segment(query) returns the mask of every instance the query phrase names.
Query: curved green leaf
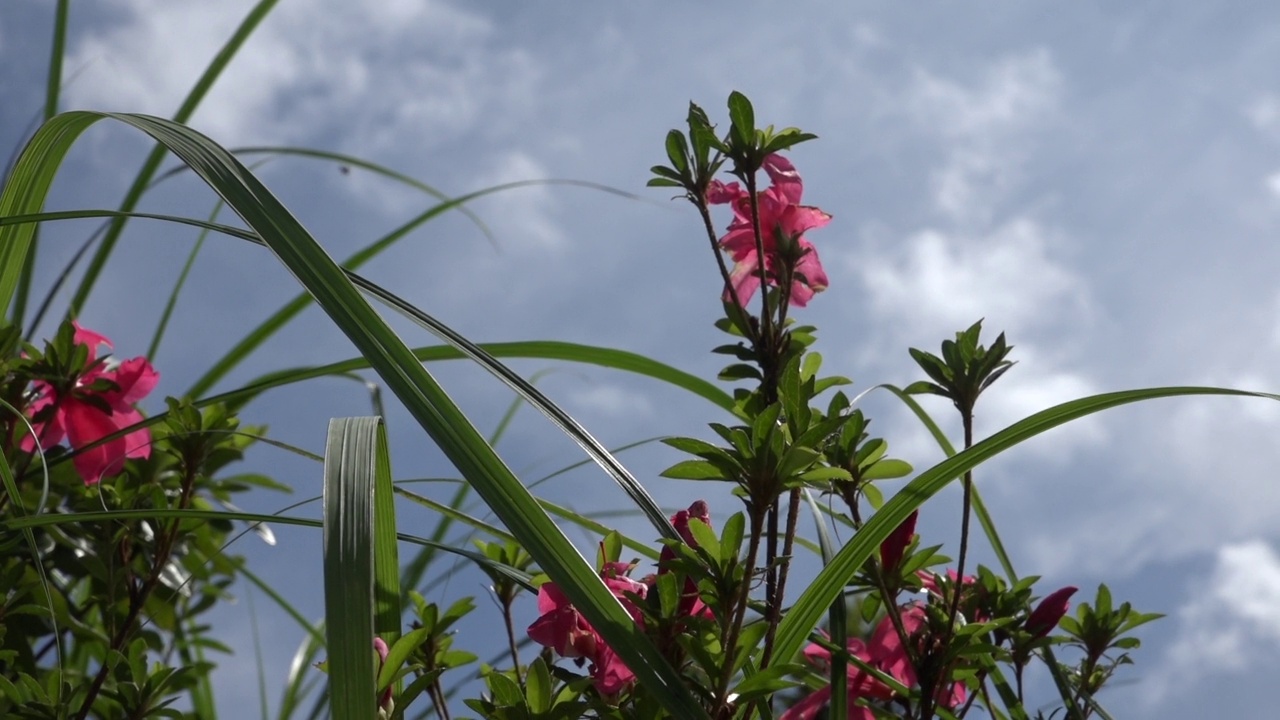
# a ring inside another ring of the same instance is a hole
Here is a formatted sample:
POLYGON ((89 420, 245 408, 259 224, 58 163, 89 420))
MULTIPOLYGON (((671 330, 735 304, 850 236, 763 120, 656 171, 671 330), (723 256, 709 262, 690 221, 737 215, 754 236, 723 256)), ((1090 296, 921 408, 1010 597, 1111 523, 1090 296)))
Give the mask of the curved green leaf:
POLYGON ((776 657, 786 660, 795 656, 823 613, 839 595, 846 583, 896 527, 916 508, 966 471, 1010 448, 1045 431, 1079 418, 1104 410, 1136 402, 1168 397, 1199 395, 1246 396, 1280 400, 1277 395, 1219 388, 1197 387, 1165 387, 1105 393, 1064 403, 1034 414, 924 471, 905 486, 864 525, 823 569, 780 622, 775 649, 776 657))

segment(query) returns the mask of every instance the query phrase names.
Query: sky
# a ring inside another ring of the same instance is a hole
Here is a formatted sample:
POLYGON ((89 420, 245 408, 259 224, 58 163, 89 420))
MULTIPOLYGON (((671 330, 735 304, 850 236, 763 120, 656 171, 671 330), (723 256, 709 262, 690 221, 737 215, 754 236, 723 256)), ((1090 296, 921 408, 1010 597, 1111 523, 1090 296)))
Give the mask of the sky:
MULTIPOLYGON (((597 182, 640 196, 634 200, 576 186, 544 185, 505 192, 471 204, 493 239, 460 213, 427 224, 363 271, 476 341, 557 339, 636 351, 706 377, 714 376, 718 277, 693 209, 644 184, 692 99, 725 124, 724 98, 734 89, 750 96, 760 121, 819 134, 790 155, 805 180, 805 200, 833 214, 831 225, 811 233, 831 285, 798 315, 818 327, 825 371, 852 377, 855 390, 918 379, 906 348, 928 348, 982 317, 987 333, 1006 332, 1018 364, 981 401, 977 433, 983 437, 1043 407, 1089 394, 1145 386, 1204 384, 1276 392, 1280 344, 1280 80, 1280 11, 1270 2, 1078 2, 713 4, 282 0, 221 77, 189 124, 227 146, 300 145, 363 156, 455 195, 515 180, 558 178, 597 182)), ((1143 647, 1101 700, 1120 718, 1256 717, 1280 664, 1280 491, 1275 490, 1280 407, 1259 399, 1192 398, 1122 408, 1048 433, 979 468, 975 477, 1020 571, 1044 576, 1041 594, 1070 583, 1088 600, 1099 583, 1164 619, 1142 630, 1143 647)), ((72 5, 62 107, 171 114, 252 4, 243 0, 105 0, 72 5)), ((289 275, 262 251, 228 239, 209 240, 155 363, 163 378, 155 399, 182 391, 228 346, 297 292, 289 275)), ((530 361, 512 363, 580 420, 609 446, 670 434, 707 435, 706 423, 726 419, 715 407, 655 382, 603 370, 530 361)), ((335 257, 351 253, 434 203, 419 191, 315 161, 274 158, 258 172, 335 257)), ((195 232, 140 221, 128 231, 81 318, 129 356, 143 352, 195 232)), ((42 106, 53 9, 39 0, 6 0, 0 12, 0 148, 18 145, 42 106)), ((148 149, 138 132, 100 124, 79 142, 56 181, 49 208, 115 207, 148 149)), ((269 425, 272 438, 320 452, 327 418, 369 413, 368 392, 356 382, 329 380, 271 393, 246 409, 245 423, 269 425)), ((274 547, 247 538, 237 548, 309 615, 319 616, 319 533, 279 527, 274 547)), ((353 357, 353 347, 314 310, 299 318, 218 388, 231 389, 268 370, 353 357)), ((221 660, 217 678, 221 710, 256 709, 249 591, 237 585, 237 601, 214 618, 237 655, 221 660)), ((498 447, 513 469, 532 481, 580 459, 577 449, 526 408, 498 447)), ((510 403, 509 393, 480 370, 455 363, 431 368, 482 430, 493 428, 510 403)), ((706 495, 721 518, 735 509, 720 490, 657 478, 679 456, 650 444, 621 458, 672 509, 706 495)), ((894 453, 923 470, 941 457, 927 436, 890 396, 872 392, 865 406, 894 453)), ((260 447, 245 464, 294 485, 295 496, 248 495, 241 505, 266 512, 319 493, 319 466, 282 450, 260 447)), ((397 478, 454 477, 453 471, 401 409, 388 414, 397 478)), ((259 595, 254 598, 272 705, 302 633, 259 595)), ((596 511, 621 508, 622 496, 600 471, 585 467, 540 486, 548 497, 596 511)), ((205 217, 215 198, 191 178, 176 178, 147 197, 146 210, 205 217)), ((93 227, 71 223, 44 231, 37 269, 44 289, 93 227)), ((926 506, 920 532, 955 549, 960 497, 952 488, 926 506)), ((477 576, 430 577, 429 600, 483 592, 477 576)), ((495 611, 483 601, 471 635, 482 648, 495 611)), ((401 529, 430 528, 431 515, 406 506, 401 529)), ((411 345, 434 341, 398 323, 411 345)))

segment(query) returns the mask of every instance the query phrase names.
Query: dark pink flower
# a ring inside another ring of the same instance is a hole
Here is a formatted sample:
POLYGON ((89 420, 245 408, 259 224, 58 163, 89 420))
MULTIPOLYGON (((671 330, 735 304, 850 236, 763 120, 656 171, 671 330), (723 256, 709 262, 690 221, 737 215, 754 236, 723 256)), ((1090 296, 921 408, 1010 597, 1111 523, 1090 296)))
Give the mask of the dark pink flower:
MULTIPOLYGON (((672 524, 686 544, 694 548, 700 547, 689 527, 691 520, 699 521, 710 527, 709 507, 705 501, 697 500, 692 503, 687 510, 681 510, 670 517, 672 524)), ((683 591, 677 611, 678 615, 684 617, 708 613, 709 609, 700 599, 696 584, 692 578, 686 578, 683 591)), ((659 562, 659 575, 668 572, 676 554, 672 548, 664 546, 661 552, 659 562)))
MULTIPOLYGON (((917 673, 892 619, 886 615, 879 623, 866 643, 856 638, 849 639, 846 646, 850 655, 892 678, 909 689, 917 684, 917 673)), ((851 663, 847 667, 849 705, 847 717, 851 720, 870 720, 876 717, 870 708, 857 705, 853 701, 859 698, 882 701, 892 699, 896 693, 889 686, 861 668, 851 663)), ((831 693, 829 686, 810 694, 782 715, 781 720, 812 720, 829 701, 831 693)), ((919 603, 910 603, 897 608, 899 619, 909 640, 918 644, 926 627, 925 607, 919 603)), ((821 672, 829 672, 831 656, 829 651, 817 644, 810 644, 804 652, 807 660, 821 672)), ((942 691, 938 701, 952 709, 964 701, 966 689, 963 683, 954 683, 942 691)))
POLYGON ((885 573, 892 573, 896 571, 906 549, 915 535, 915 528, 918 516, 918 510, 912 512, 882 543, 880 547, 881 567, 885 573))
POLYGON ((1025 630, 1037 638, 1047 636, 1058 624, 1069 608, 1069 598, 1077 591, 1076 587, 1068 586, 1060 589, 1043 598, 1039 604, 1030 614, 1025 624, 1025 630))
MULTIPOLYGON (((59 393, 52 384, 45 382, 32 383, 37 395, 27 411, 33 417, 50 405, 54 408, 52 417, 35 426, 42 446, 49 447, 66 437, 72 449, 78 449, 142 421, 144 416, 133 406, 153 390, 158 381, 158 374, 144 357, 139 357, 124 361, 113 367, 98 359, 97 350, 100 345, 112 346, 106 337, 76 325, 75 342, 87 347, 90 366, 76 381, 70 390, 59 393), (93 388, 98 381, 107 381, 106 389, 93 388)), ((143 428, 98 445, 75 456, 72 461, 77 471, 87 485, 97 484, 103 477, 121 473, 126 458, 148 458, 150 453, 150 432, 143 428)), ((35 447, 30 436, 23 439, 22 448, 30 453, 35 447)))
MULTIPOLYGON (((832 216, 817 208, 800 204, 803 184, 793 165, 781 155, 772 154, 765 158, 763 168, 773 183, 766 190, 756 193, 764 255, 764 269, 770 284, 777 285, 783 266, 790 265, 792 269, 789 303, 803 308, 815 293, 825 289, 829 282, 813 245, 802 237, 806 231, 826 226, 832 216)), ((707 191, 707 201, 714 204, 730 203, 735 216, 726 233, 719 241, 735 263, 730 279, 739 301, 745 305, 760 286, 760 259, 752 220, 750 196, 735 182, 728 185, 714 180, 707 191)), ((732 299, 726 290, 725 301, 732 299)))
MULTIPOLYGON (((634 680, 634 675, 585 618, 581 615, 555 583, 548 582, 539 587, 538 608, 541 615, 527 630, 531 639, 554 650, 558 655, 568 658, 581 658, 592 662, 591 673, 597 688, 603 694, 610 695, 618 693, 634 680)), ((643 596, 648 587, 626 575, 632 567, 625 563, 608 563, 600 574, 606 585, 639 624, 644 615, 629 596, 643 596)))

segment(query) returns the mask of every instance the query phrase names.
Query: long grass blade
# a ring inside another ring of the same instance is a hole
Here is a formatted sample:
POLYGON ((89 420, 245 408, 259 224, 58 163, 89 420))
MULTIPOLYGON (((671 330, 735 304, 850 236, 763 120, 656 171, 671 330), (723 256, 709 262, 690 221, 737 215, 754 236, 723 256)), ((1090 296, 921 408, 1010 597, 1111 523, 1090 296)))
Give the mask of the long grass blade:
POLYGON ((370 720, 376 705, 376 671, 374 652, 376 587, 375 574, 375 495, 378 474, 387 474, 385 441, 377 418, 341 418, 330 421, 325 457, 324 480, 324 587, 331 715, 337 720, 370 720))

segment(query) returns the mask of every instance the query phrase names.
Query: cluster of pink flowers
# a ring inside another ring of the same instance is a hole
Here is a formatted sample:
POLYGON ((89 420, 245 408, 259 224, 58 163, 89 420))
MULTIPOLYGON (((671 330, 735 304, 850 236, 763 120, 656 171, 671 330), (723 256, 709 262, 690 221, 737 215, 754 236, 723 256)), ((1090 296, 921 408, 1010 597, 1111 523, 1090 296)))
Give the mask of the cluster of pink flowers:
MULTIPOLYGON (((817 293, 828 287, 828 278, 819 260, 816 249, 803 235, 806 231, 826 226, 832 216, 814 206, 800 205, 804 185, 790 160, 776 153, 766 157, 763 168, 771 180, 771 186, 756 195, 764 255, 765 277, 776 287, 782 267, 791 266, 790 303, 802 308, 817 293)), ((707 200, 714 204, 730 203, 735 217, 725 235, 719 240, 721 247, 729 253, 735 264, 730 279, 739 301, 745 306, 760 286, 760 259, 752 219, 750 194, 735 182, 727 184, 713 180, 707 192, 707 200)), ((724 301, 731 301, 731 295, 726 291, 724 301)))
MULTIPOLYGON (((539 589, 538 608, 541 615, 528 629, 529 637, 563 657, 591 663, 590 672, 599 693, 612 697, 629 688, 636 677, 553 581, 546 582, 539 589)), ((848 654, 910 689, 918 684, 917 672, 903 638, 919 652, 925 646, 929 629, 926 603, 916 600, 894 608, 902 630, 901 634, 890 616, 883 617, 867 640, 848 638, 846 646, 848 654)), ((885 702, 895 699, 895 689, 852 662, 847 669, 849 720, 875 720, 873 708, 853 702, 856 698, 885 702)), ((635 601, 646 596, 652 585, 628 577, 634 565, 610 561, 601 571, 601 578, 640 627, 645 620, 635 601)), ((1035 640, 1049 634, 1066 612, 1075 587, 1065 587, 1044 598, 1021 625, 1035 640)), ((880 546, 880 559, 883 572, 896 573, 915 537, 916 512, 911 514, 880 546)), ((929 571, 917 571, 922 586, 934 601, 941 601, 951 592, 957 592, 977 582, 973 576, 959 577, 954 569, 947 572, 948 584, 929 571)), ((814 720, 831 699, 830 686, 811 692, 783 714, 780 720, 814 720)), ((700 500, 670 518, 686 544, 699 547, 689 525, 694 520, 710 526, 709 507, 700 500)), ((679 617, 692 617, 708 612, 691 580, 686 579, 678 611, 679 617)), ((964 682, 953 682, 938 689, 937 704, 952 709, 964 702, 968 694, 964 682)), ((804 649, 805 658, 821 672, 830 672, 831 651, 815 642, 804 649)), ((669 572, 677 554, 667 546, 660 555, 658 575, 669 572)), ((986 620, 981 608, 972 608, 970 621, 986 620)))
MULTIPOLYGON (((847 640, 846 648, 850 656, 855 657, 907 687, 912 687, 917 681, 916 671, 891 619, 887 616, 877 625, 868 643, 854 637, 847 640)), ((871 708, 853 703, 853 699, 890 700, 896 695, 889 686, 861 668, 851 663, 847 667, 848 696, 850 700, 848 711, 848 720, 873 720, 876 716, 871 708)), ((811 693, 790 708, 781 716, 781 720, 812 720, 829 703, 832 689, 828 686, 811 693)), ((913 638, 920 637, 926 624, 925 608, 920 602, 913 602, 898 608, 897 612, 906 634, 913 638)), ((829 672, 831 652, 818 644, 810 644, 804 652, 805 658, 821 672, 829 672)), ((953 708, 964 701, 966 694, 965 684, 957 682, 952 684, 940 701, 948 708, 953 708)))
MULTIPOLYGON (((925 647, 925 636, 929 632, 925 603, 913 600, 894 609, 903 628, 901 635, 889 615, 880 620, 868 643, 856 638, 847 639, 846 647, 849 655, 892 678, 905 687, 914 687, 918 680, 915 668, 902 641, 903 633, 916 648, 925 647)), ((891 687, 851 662, 847 668, 848 720, 874 720, 877 716, 872 708, 853 702, 859 698, 874 701, 889 701, 896 695, 891 687)), ((1069 599, 1078 589, 1069 585, 1046 596, 1029 615, 1021 627, 1035 639, 1047 636, 1067 612, 1069 599)), ((918 512, 914 512, 880 544, 881 572, 895 575, 913 539, 918 512)), ((831 700, 831 686, 812 692, 786 711, 779 720, 812 720, 831 700)), ((963 682, 955 682, 938 690, 937 704, 952 710, 965 701, 967 690, 963 682)), ((940 577, 921 569, 916 574, 930 598, 941 601, 949 596, 940 577)), ((805 658, 821 672, 830 673, 831 651, 815 643, 808 646, 804 652, 805 658)), ((962 578, 951 568, 946 575, 951 592, 960 592, 976 583, 976 577, 967 575, 962 578)), ((982 622, 988 619, 980 607, 969 609, 970 621, 982 622)))
MULTIPOLYGON (((538 609, 541 615, 528 629, 528 634, 535 642, 551 648, 561 657, 582 659, 592 662, 591 673, 598 690, 605 695, 617 695, 635 680, 635 676, 554 582, 546 582, 539 588, 538 609)), ((626 563, 607 563, 600 573, 606 585, 638 624, 643 624, 643 615, 628 594, 643 596, 647 590, 646 585, 627 576, 633 566, 626 563)))
MULTIPOLYGON (((527 630, 531 639, 553 650, 562 657, 589 661, 596 688, 602 695, 615 695, 626 689, 635 679, 634 674, 579 612, 554 582, 546 582, 539 588, 538 605, 540 616, 527 630)), ((644 626, 643 614, 632 599, 646 597, 651 585, 628 577, 633 565, 620 562, 609 562, 601 571, 602 580, 638 624, 644 626)), ((709 510, 705 501, 699 500, 670 518, 684 541, 692 547, 699 546, 688 528, 691 519, 710 525, 709 510)), ((681 618, 707 612, 691 581, 687 580, 678 611, 681 618)), ((669 548, 664 548, 659 563, 659 575, 668 572, 676 554, 669 548)))
MULTIPOLYGON (((41 445, 46 448, 67 439, 72 449, 80 449, 142 421, 144 416, 133 406, 153 390, 160 377, 145 357, 136 357, 113 365, 97 355, 100 346, 113 347, 105 336, 83 328, 76 323, 74 341, 87 348, 89 367, 75 381, 73 387, 61 391, 50 382, 38 381, 33 384, 35 396, 26 413, 33 418, 39 417, 46 408, 53 406, 52 416, 34 424, 41 445)), ((72 461, 78 473, 87 485, 97 484, 102 478, 120 473, 127 458, 149 458, 151 440, 149 430, 142 428, 91 448, 75 456, 72 461)), ((22 448, 29 453, 36 447, 30 435, 23 439, 22 448)))

